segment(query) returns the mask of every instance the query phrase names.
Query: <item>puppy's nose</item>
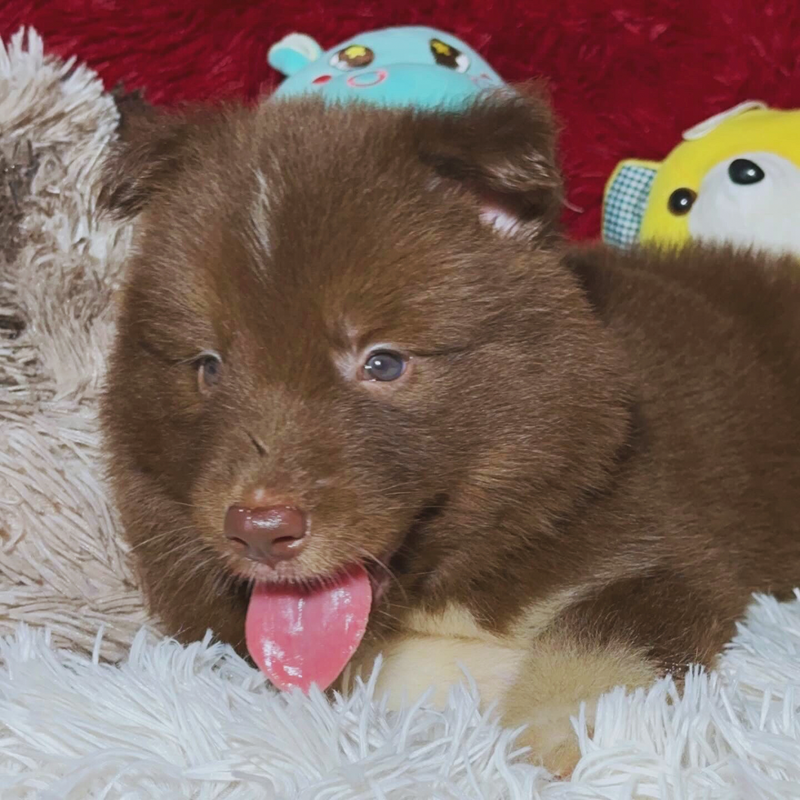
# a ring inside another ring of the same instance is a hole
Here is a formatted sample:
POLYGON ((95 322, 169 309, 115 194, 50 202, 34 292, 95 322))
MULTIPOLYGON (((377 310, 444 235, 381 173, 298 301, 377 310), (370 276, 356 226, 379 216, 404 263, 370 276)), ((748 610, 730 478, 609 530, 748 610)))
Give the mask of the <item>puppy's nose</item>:
POLYGON ((301 552, 305 545, 306 527, 306 518, 303 512, 292 506, 274 506, 262 508, 251 508, 234 505, 229 508, 226 514, 224 525, 224 534, 237 548, 247 558, 274 566, 277 562, 294 558, 301 552))

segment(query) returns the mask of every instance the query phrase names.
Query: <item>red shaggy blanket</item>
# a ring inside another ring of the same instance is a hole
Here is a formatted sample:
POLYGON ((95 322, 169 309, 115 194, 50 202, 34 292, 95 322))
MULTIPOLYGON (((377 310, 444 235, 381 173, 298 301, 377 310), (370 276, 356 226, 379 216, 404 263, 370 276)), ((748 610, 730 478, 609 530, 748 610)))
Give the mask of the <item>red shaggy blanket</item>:
POLYGON ((35 26, 53 53, 80 58, 99 71, 109 87, 123 80, 127 89, 143 87, 150 101, 162 103, 233 96, 254 97, 271 89, 279 78, 266 64, 267 47, 289 31, 309 33, 326 47, 360 31, 395 24, 426 24, 452 31, 480 50, 509 82, 536 75, 548 78, 563 126, 562 159, 568 182, 568 200, 579 210, 566 213, 571 233, 581 238, 598 236, 603 183, 617 160, 626 155, 660 159, 676 144, 683 129, 744 99, 760 99, 781 107, 800 106, 800 4, 795 0, 450 0, 423 0, 417 3, 365 0, 347 4, 339 0, 225 0, 0 0, 0 36, 6 38, 24 24, 35 26))

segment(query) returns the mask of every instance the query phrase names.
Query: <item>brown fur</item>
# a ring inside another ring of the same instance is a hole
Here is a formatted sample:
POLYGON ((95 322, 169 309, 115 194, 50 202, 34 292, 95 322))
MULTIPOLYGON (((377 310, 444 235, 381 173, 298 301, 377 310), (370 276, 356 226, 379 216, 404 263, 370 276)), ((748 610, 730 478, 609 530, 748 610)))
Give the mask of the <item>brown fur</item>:
MULTIPOLYGON (((509 722, 529 721, 534 754, 567 773, 577 757, 566 722, 578 704, 617 684, 637 685, 694 661, 710 665, 732 632, 754 590, 788 593, 800 580, 800 273, 795 262, 695 248, 679 256, 565 248, 554 229, 561 198, 549 114, 535 95, 486 99, 459 115, 333 108, 305 99, 134 120, 111 170, 106 202, 120 214, 142 214, 103 411, 116 496, 152 607, 170 631, 190 640, 209 628, 241 649, 249 580, 264 576, 229 550, 221 531, 225 509, 259 485, 307 510, 313 523, 308 547, 280 578, 312 581, 357 560, 391 572, 392 583, 372 615, 368 636, 353 665, 383 648, 428 669, 416 646, 446 638, 481 671, 499 653, 509 672, 496 687, 509 722), (413 355, 412 370, 396 384, 361 384, 351 376, 360 352, 369 344, 388 343, 413 355), (195 360, 206 349, 223 355, 222 381, 209 396, 198 393, 195 360), (486 200, 521 219, 514 235, 501 235, 479 218, 486 200)), ((436 675, 451 680, 452 662, 436 675)))

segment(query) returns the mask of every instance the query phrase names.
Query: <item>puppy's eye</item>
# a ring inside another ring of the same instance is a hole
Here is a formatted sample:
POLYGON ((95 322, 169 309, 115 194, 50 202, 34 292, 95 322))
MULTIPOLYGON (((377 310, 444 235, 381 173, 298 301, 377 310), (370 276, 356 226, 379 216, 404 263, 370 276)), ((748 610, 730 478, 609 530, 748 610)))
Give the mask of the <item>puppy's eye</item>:
POLYGON ((407 363, 405 359, 401 354, 391 351, 378 351, 372 353, 365 362, 363 371, 365 380, 371 380, 385 382, 393 381, 399 378, 405 371, 407 363))
POLYGON ((221 361, 217 355, 206 354, 196 361, 197 377, 199 391, 205 395, 214 389, 221 379, 222 367, 221 361))

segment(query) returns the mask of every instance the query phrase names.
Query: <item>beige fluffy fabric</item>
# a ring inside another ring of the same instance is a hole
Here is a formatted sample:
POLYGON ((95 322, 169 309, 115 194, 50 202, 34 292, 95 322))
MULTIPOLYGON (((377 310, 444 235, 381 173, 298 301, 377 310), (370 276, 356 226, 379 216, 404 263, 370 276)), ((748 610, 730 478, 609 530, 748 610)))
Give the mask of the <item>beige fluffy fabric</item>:
POLYGON ((18 620, 51 628, 56 643, 91 650, 99 625, 105 624, 104 655, 120 656, 146 618, 106 495, 100 466, 97 409, 98 391, 112 330, 111 303, 129 236, 129 228, 97 215, 98 165, 119 121, 115 104, 93 71, 44 55, 42 41, 35 33, 18 33, 6 48, 0 43, 0 635, 14 632, 18 620))

